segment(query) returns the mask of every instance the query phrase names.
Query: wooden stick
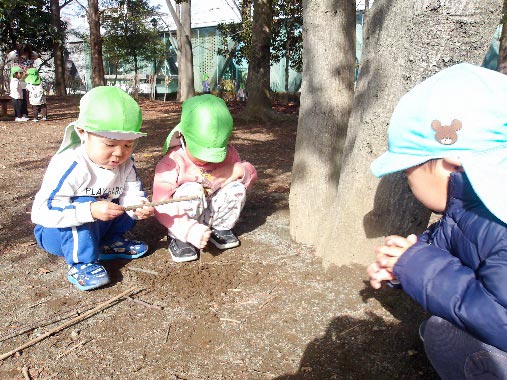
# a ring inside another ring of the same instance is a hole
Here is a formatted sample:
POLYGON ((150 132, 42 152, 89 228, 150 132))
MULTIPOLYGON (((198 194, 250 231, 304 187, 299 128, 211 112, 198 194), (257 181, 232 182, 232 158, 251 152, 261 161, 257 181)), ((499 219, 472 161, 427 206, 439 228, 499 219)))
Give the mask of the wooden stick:
POLYGON ((74 350, 84 345, 92 340, 93 339, 88 339, 90 340, 85 340, 78 343, 72 346, 62 353, 58 355, 55 359, 55 360, 59 360, 60 359, 64 356, 68 354, 74 350))
POLYGON ((128 296, 126 298, 130 301, 136 303, 137 303, 146 307, 154 309, 160 310, 164 309, 162 307, 157 305, 151 304, 142 300, 128 296))
POLYGON ((81 315, 70 320, 58 326, 42 335, 35 338, 0 356, 0 360, 4 360, 17 352, 29 347, 60 331, 85 319, 105 309, 110 306, 115 302, 120 299, 128 295, 133 292, 137 292, 142 289, 138 287, 133 287, 128 290, 100 304, 96 307, 86 312, 81 315))
POLYGON ((22 373, 25 380, 31 380, 31 379, 28 368, 27 367, 23 367, 22 369, 22 373))
POLYGON ((200 199, 200 197, 198 196, 190 196, 186 197, 183 197, 173 198, 161 201, 153 202, 147 202, 147 203, 124 207, 125 212, 126 211, 130 211, 145 207, 153 207, 166 204, 177 202, 193 200, 200 199))

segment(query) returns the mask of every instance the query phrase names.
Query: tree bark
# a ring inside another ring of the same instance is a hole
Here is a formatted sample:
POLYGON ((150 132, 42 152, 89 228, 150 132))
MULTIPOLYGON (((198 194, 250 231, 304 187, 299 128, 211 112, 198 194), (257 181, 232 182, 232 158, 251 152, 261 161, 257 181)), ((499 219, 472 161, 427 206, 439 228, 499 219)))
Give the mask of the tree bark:
POLYGON ((51 17, 51 21, 53 29, 55 33, 53 40, 54 68, 55 66, 55 94, 61 96, 66 95, 65 72, 64 48, 63 33, 61 29, 61 21, 59 0, 50 0, 51 17))
POLYGON ((498 58, 497 65, 497 71, 507 75, 507 0, 503 0, 503 14, 501 22, 502 30, 500 38, 498 58))
MULTIPOLYGON (((375 2, 369 11, 366 36, 354 101, 343 157, 337 196, 334 202, 329 203, 329 212, 323 214, 320 233, 323 237, 317 246, 317 254, 323 257, 324 266, 356 263, 367 264, 374 260, 373 247, 381 242, 384 236, 391 234, 405 235, 422 232, 427 226, 430 214, 411 194, 403 174, 389 175, 378 181, 370 172, 370 163, 386 150, 389 118, 400 97, 418 83, 444 68, 463 61, 480 64, 487 50, 500 16, 501 3, 493 0, 460 0, 446 2, 435 0, 400 0, 387 2, 375 2)), ((337 186, 334 182, 327 181, 328 186, 337 186)))
POLYGON ((102 51, 102 40, 100 30, 100 24, 98 0, 88 0, 88 20, 90 31, 90 43, 91 65, 91 77, 92 87, 106 85, 102 51))
POLYGON ((270 46, 272 26, 273 9, 271 0, 254 0, 254 9, 252 29, 252 39, 246 87, 247 85, 248 96, 246 108, 243 112, 243 116, 253 119, 265 119, 268 113, 272 112, 271 108, 270 91, 270 46))
POLYGON ((301 92, 301 99, 289 202, 290 206, 290 234, 296 241, 308 244, 316 244, 323 228, 322 217, 334 214, 329 206, 336 194, 341 158, 353 97, 355 57, 355 0, 304 0, 303 5, 303 76, 301 92))

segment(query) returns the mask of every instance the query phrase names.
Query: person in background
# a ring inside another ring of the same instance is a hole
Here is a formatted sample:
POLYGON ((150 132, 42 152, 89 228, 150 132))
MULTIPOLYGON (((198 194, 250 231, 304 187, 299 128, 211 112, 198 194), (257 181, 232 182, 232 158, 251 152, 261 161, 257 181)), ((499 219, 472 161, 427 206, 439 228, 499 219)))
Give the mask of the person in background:
POLYGON ((428 358, 442 380, 471 379, 507 379, 507 199, 505 195, 507 182, 507 75, 469 64, 462 63, 443 70, 419 84, 401 98, 392 115, 388 131, 388 150, 371 164, 372 173, 378 177, 404 170, 412 193, 423 205, 437 213, 442 213, 442 217, 422 234, 405 237, 394 235, 386 237, 383 244, 375 248, 376 260, 367 268, 371 285, 378 290, 382 281, 397 280, 404 291, 433 316, 423 323, 419 330, 428 358))
POLYGON ((24 117, 23 118, 22 109, 23 96, 20 81, 23 75, 23 70, 18 66, 13 66, 11 69, 10 81, 9 86, 9 94, 12 100, 15 116, 15 122, 24 122, 28 121, 28 118, 24 117))
POLYGON ((42 120, 47 120, 47 109, 46 98, 39 74, 38 70, 35 68, 28 68, 25 80, 27 84, 27 88, 28 92, 30 105, 32 106, 33 118, 34 123, 39 121, 38 116, 40 112, 42 115, 42 120))
POLYGON ((23 117, 28 117, 28 96, 26 88, 25 76, 28 69, 34 67, 35 62, 38 58, 38 55, 32 51, 31 47, 27 44, 19 44, 16 49, 8 53, 6 60, 7 63, 11 62, 11 66, 17 66, 21 68, 24 74, 20 80, 23 95, 22 112, 23 117))

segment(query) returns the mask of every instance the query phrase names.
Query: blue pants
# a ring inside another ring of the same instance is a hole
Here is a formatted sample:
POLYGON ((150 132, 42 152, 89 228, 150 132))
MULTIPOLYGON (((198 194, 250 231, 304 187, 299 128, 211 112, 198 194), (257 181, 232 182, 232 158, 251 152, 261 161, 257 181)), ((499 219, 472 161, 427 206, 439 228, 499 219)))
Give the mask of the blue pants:
MULTIPOLYGON (((109 221, 103 221, 99 220, 74 227, 60 228, 49 228, 38 225, 35 227, 34 234, 39 246, 48 252, 55 255, 64 257, 67 263, 71 265, 77 263, 89 263, 97 261, 103 245, 117 239, 134 226, 135 220, 125 213, 114 219, 109 221)), ((80 197, 73 200, 76 202, 87 202, 97 200, 93 197, 80 197)))
POLYGON ((507 379, 507 352, 500 350, 477 339, 445 320, 439 317, 433 316, 427 322, 424 331, 424 344, 425 350, 430 361, 439 376, 443 380, 454 380, 458 379, 475 380, 507 379))

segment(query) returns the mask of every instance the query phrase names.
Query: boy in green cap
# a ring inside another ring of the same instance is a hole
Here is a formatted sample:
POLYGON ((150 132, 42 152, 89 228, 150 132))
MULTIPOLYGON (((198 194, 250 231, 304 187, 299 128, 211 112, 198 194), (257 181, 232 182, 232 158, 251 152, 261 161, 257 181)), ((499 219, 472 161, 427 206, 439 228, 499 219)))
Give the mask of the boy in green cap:
POLYGON ((23 117, 22 113, 23 99, 23 94, 20 80, 22 79, 23 75, 23 70, 18 66, 12 66, 11 71, 9 89, 10 89, 9 94, 12 100, 15 116, 15 122, 24 122, 28 120, 28 118, 23 117))
POLYGON ((237 150, 228 143, 233 128, 233 119, 224 101, 210 94, 189 98, 183 103, 181 121, 168 135, 164 149, 167 153, 156 166, 153 190, 153 202, 189 196, 199 197, 193 200, 177 202, 156 207, 155 215, 158 221, 168 229, 169 251, 173 260, 177 262, 193 261, 199 257, 196 249, 204 249, 209 239, 217 248, 224 249, 232 248, 239 245, 239 240, 230 230, 235 226, 246 200, 246 192, 253 184, 257 178, 257 173, 252 164, 241 160, 237 150))
POLYGON ((101 86, 93 89, 81 98, 79 119, 68 126, 61 147, 50 162, 44 177, 41 188, 35 197, 32 209, 32 220, 36 225, 34 233, 38 244, 47 251, 55 255, 64 257, 68 265, 67 279, 80 290, 91 290, 111 282, 106 270, 98 260, 125 259, 135 259, 145 254, 149 248, 145 243, 126 239, 123 235, 133 227, 136 219, 145 219, 154 214, 153 207, 138 208, 134 211, 125 211, 125 206, 141 204, 147 201, 131 155, 137 138, 147 135, 140 132, 142 121, 141 111, 137 103, 125 92, 115 87, 101 86))
POLYGON ((42 120, 47 120, 47 110, 46 99, 41 81, 38 70, 35 68, 29 68, 27 71, 27 75, 25 81, 27 84, 27 88, 29 95, 29 102, 32 106, 33 118, 34 123, 39 121, 38 117, 39 113, 42 113, 42 120))

